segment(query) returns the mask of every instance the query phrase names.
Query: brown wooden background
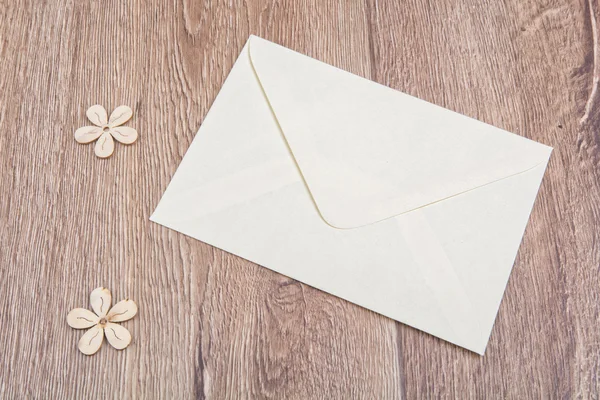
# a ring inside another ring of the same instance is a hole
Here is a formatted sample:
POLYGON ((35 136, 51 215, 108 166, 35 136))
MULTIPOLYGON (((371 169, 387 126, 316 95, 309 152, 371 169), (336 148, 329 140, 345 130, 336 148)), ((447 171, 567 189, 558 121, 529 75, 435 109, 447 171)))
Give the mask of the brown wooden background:
POLYGON ((0 398, 412 399, 435 398, 600 398, 600 57, 598 0, 270 0, 0 0, 0 361, 0 398), (247 38, 252 33, 405 92, 555 147, 555 148, 484 358, 147 221, 247 38), (65 315, 74 307, 87 307, 89 292, 98 285, 111 288, 115 301, 129 296, 139 304, 139 316, 125 324, 135 339, 128 349, 119 353, 105 344, 93 358, 78 353, 77 342, 83 332, 68 328, 65 315), (87 123, 84 110, 98 102, 110 110, 125 103, 136 111, 130 125, 140 130, 140 141, 129 147, 118 145, 113 157, 104 161, 94 157, 92 145, 77 145, 73 139, 73 130, 87 123))

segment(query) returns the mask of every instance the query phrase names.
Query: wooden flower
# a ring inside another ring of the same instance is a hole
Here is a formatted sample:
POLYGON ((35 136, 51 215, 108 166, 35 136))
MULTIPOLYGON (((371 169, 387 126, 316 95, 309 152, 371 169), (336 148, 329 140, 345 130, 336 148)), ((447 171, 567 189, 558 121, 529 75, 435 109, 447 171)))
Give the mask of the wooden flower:
POLYGON ((138 311, 137 306, 133 301, 128 299, 119 302, 110 308, 112 299, 110 291, 102 286, 93 290, 90 296, 90 302, 95 314, 87 309, 79 308, 74 309, 67 315, 67 322, 72 328, 79 329, 85 329, 90 328, 81 338, 77 346, 81 352, 87 355, 95 354, 100 348, 105 335, 110 344, 116 349, 121 350, 127 347, 131 341, 131 334, 127 329, 115 323, 125 321, 134 317, 138 311))
POLYGON ((99 105, 94 105, 87 110, 86 114, 88 118, 95 126, 87 126, 77 129, 74 135, 77 142, 82 144, 89 143, 97 139, 95 147, 95 153, 98 157, 105 158, 109 157, 114 151, 114 142, 113 138, 123 144, 131 144, 137 140, 138 134, 134 128, 121 126, 131 118, 133 113, 130 107, 122 105, 116 108, 108 119, 107 112, 103 106, 99 105))

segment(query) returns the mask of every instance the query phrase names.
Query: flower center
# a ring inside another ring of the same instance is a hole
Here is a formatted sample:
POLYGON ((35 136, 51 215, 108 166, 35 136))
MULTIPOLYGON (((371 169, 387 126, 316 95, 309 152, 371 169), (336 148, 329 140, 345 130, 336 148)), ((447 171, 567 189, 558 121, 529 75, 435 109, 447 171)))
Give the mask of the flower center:
POLYGON ((100 325, 102 326, 106 325, 107 321, 108 322, 106 318, 101 318, 99 322, 100 325))
POLYGON ((107 132, 111 129, 107 126, 106 126, 103 128, 103 132, 107 132))

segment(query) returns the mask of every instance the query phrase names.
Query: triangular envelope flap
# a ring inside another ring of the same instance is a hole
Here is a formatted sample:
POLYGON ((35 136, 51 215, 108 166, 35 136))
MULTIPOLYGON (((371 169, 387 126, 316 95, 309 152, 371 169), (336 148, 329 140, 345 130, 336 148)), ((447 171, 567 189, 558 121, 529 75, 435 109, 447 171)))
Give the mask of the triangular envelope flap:
POLYGON ((252 35, 249 44, 250 59, 260 84, 323 219, 332 226, 345 229, 359 227, 401 214, 528 170, 547 160, 551 148, 357 76, 252 35))

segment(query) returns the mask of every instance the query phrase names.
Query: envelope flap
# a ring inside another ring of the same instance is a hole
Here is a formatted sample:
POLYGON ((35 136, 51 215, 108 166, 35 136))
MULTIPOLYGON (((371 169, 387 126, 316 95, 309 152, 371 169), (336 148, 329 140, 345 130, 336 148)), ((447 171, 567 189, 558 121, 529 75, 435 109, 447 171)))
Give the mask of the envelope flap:
POLYGON ((392 217, 526 171, 547 160, 551 148, 389 88, 253 36, 249 44, 250 59, 257 77, 307 186, 323 219, 334 228, 347 229, 366 225, 392 217))

